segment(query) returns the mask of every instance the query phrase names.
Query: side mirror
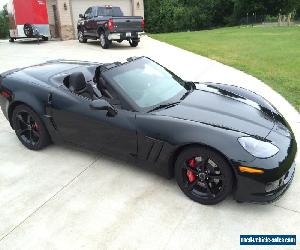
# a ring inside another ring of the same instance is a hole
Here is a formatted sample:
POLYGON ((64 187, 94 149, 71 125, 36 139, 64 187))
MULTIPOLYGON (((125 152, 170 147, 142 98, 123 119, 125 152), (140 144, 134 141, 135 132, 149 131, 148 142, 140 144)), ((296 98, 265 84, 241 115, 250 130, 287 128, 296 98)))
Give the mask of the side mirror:
POLYGON ((107 116, 112 117, 116 115, 117 115, 117 110, 110 104, 105 100, 103 99, 97 99, 99 100, 95 100, 90 104, 90 108, 94 110, 102 110, 107 111, 107 116))
POLYGON ((196 89, 196 87, 195 83, 190 81, 186 81, 185 84, 185 88, 188 90, 192 90, 196 89))
POLYGON ((79 13, 79 18, 84 19, 84 15, 80 14, 79 13))

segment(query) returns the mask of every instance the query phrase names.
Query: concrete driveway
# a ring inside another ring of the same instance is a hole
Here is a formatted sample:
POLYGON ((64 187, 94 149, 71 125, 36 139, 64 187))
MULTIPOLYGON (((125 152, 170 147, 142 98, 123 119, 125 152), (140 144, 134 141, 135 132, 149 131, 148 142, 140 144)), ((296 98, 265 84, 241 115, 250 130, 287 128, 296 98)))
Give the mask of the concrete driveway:
MULTIPOLYGON (((181 193, 174 180, 167 180, 151 172, 140 169, 132 162, 112 159, 104 154, 98 154, 78 148, 53 145, 39 152, 35 152, 25 149, 19 142, 1 112, 0 117, 0 249, 179 249, 243 249, 239 245, 239 234, 295 234, 300 238, 300 174, 297 170, 294 181, 287 193, 278 201, 270 205, 238 204, 230 197, 221 204, 214 206, 203 206, 191 201, 181 193)), ((300 143, 300 117, 296 110, 278 94, 258 80, 246 74, 211 60, 145 37, 138 48, 131 48, 126 44, 114 44, 110 50, 102 50, 97 41, 86 44, 80 44, 76 41, 51 41, 38 44, 34 42, 16 42, 11 44, 4 40, 0 41, 0 72, 18 67, 31 65, 53 59, 71 59, 104 62, 122 61, 131 56, 146 55, 166 66, 186 80, 222 82, 242 86, 262 95, 272 102, 287 117, 300 143)), ((298 246, 289 249, 300 249, 300 243, 298 238, 298 246)), ((298 153, 297 168, 300 162, 298 153)))

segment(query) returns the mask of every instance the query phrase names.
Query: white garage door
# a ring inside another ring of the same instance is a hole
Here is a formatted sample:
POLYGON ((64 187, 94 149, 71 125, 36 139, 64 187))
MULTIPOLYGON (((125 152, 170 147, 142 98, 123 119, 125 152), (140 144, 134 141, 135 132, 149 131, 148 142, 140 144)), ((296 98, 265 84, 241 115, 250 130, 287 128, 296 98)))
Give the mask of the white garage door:
POLYGON ((132 5, 131 0, 72 0, 72 11, 73 21, 76 37, 77 35, 77 22, 79 18, 79 14, 84 14, 87 9, 92 6, 100 6, 109 5, 122 7, 121 8, 124 14, 129 16, 132 15, 132 5))

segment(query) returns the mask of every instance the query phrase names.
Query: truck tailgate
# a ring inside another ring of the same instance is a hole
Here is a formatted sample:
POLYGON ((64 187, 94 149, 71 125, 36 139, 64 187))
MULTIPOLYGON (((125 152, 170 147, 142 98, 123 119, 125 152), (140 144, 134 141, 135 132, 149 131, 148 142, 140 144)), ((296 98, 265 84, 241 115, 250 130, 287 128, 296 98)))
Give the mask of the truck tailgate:
POLYGON ((142 26, 142 22, 143 18, 141 17, 124 16, 122 17, 113 17, 114 28, 113 28, 112 32, 142 32, 143 30, 142 26))

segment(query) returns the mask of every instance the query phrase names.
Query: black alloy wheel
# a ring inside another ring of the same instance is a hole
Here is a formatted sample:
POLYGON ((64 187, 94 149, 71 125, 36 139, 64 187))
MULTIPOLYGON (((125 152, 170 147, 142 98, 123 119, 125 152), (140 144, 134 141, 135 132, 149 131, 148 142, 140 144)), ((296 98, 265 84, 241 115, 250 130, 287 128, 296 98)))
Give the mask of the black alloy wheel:
POLYGON ((205 205, 211 205, 216 204, 224 200, 231 191, 232 190, 233 180, 232 170, 226 160, 218 153, 210 149, 202 147, 190 147, 183 151, 179 156, 176 162, 175 168, 175 174, 177 182, 182 191, 190 198, 195 201, 205 205))
POLYGON ((47 146, 50 142, 50 138, 48 132, 45 127, 43 123, 37 114, 33 110, 28 107, 24 105, 19 105, 14 109, 12 119, 14 129, 17 136, 23 145, 32 150, 39 150, 47 146))

